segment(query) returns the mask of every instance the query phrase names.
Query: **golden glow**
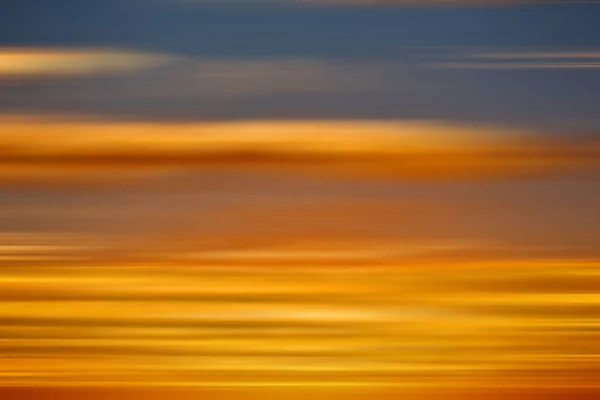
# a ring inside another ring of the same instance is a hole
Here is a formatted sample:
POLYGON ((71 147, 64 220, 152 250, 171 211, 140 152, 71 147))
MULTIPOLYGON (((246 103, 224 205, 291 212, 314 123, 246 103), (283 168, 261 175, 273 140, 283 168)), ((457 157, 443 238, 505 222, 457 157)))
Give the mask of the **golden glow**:
POLYGON ((468 263, 423 264, 350 268, 322 267, 317 270, 301 266, 265 269, 239 266, 235 269, 206 266, 148 266, 106 265, 70 267, 29 267, 25 270, 1 269, 0 349, 5 356, 0 368, 0 385, 125 385, 214 386, 364 386, 438 388, 510 387, 588 387, 598 385, 593 373, 600 365, 598 306, 600 295, 591 288, 600 277, 600 264, 595 262, 514 260, 501 263, 474 262, 468 263), (561 290, 551 282, 569 282, 561 290))
POLYGON ((0 29, 0 75, 0 197, 0 400, 85 400, 330 399, 559 399, 600 398, 600 140, 593 108, 593 70, 600 68, 600 48, 580 45, 593 20, 568 6, 541 6, 529 3, 586 3, 600 0, 131 0, 89 1, 16 0, 7 9, 15 21, 0 29), (563 35, 562 14, 581 26, 576 35, 563 35), (115 26, 127 19, 132 26, 115 26))
POLYGON ((404 177, 446 177, 512 175, 587 169, 597 166, 599 148, 596 143, 553 143, 533 132, 486 126, 430 121, 247 121, 204 123, 160 123, 81 121, 35 118, 6 117, 1 121, 0 142, 1 165, 0 179, 13 180, 64 178, 85 179, 139 177, 145 173, 153 174, 186 169, 225 166, 261 167, 359 175, 379 174, 404 177))
POLYGON ((174 153, 249 150, 301 153, 305 151, 311 153, 383 153, 458 152, 481 149, 487 150, 497 146, 515 146, 527 133, 483 126, 425 121, 249 121, 189 124, 181 123, 167 123, 163 124, 141 123, 47 121, 6 118, 0 140, 9 153, 28 155, 86 155, 119 154, 132 155, 152 153, 167 154, 174 153))
POLYGON ((158 66, 171 62, 174 58, 169 56, 121 50, 105 49, 29 48, 0 48, 0 77, 29 77, 62 76, 126 71, 158 66))

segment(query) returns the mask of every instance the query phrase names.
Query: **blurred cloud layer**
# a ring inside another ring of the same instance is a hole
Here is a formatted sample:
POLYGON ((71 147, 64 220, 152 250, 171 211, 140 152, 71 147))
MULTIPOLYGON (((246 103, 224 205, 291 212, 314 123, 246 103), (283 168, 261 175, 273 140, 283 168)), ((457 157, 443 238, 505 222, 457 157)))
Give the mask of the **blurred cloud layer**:
POLYGON ((238 390, 241 397, 317 395, 350 398, 407 397, 474 396, 482 389, 492 398, 597 395, 599 370, 600 184, 600 70, 600 4, 593 1, 416 1, 106 0, 102 2, 22 0, 0 3, 0 260, 0 398, 173 398, 164 388, 188 388, 175 396, 209 397, 208 389, 238 390))
POLYGON ((24 272, 4 272, 1 276, 3 304, 0 309, 3 362, 1 383, 52 386, 68 384, 115 385, 250 385, 377 386, 437 388, 472 388, 492 386, 594 387, 598 362, 589 354, 597 351, 598 336, 594 314, 598 304, 598 265, 571 263, 529 264, 525 268, 520 264, 422 266, 418 269, 408 268, 306 269, 216 269, 196 268, 181 270, 165 267, 38 268, 24 272))

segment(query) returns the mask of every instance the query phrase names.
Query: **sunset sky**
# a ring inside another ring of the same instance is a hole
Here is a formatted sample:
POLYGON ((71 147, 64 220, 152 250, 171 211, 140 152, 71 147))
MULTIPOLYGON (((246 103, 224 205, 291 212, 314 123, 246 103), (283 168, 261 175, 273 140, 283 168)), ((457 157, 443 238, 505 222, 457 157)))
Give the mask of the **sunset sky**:
POLYGON ((6 231, 53 230, 128 231, 160 232, 185 223, 185 230, 246 230, 259 229, 246 218, 256 219, 265 230, 290 232, 354 231, 356 235, 401 235, 455 239, 487 239, 504 243, 522 240, 534 246, 579 245, 595 253, 599 229, 592 219, 598 194, 597 174, 599 117, 595 105, 600 99, 600 31, 596 19, 599 5, 588 2, 437 2, 269 1, 108 0, 95 5, 73 0, 39 1, 23 0, 0 5, 0 112, 2 221, 6 231), (320 216, 296 219, 298 209, 320 216), (346 209, 339 217, 327 210, 346 209))
POLYGON ((441 387, 497 387, 540 388, 557 387, 595 387, 592 374, 600 370, 598 340, 600 253, 600 1, 308 0, 4 0, 0 6, 0 386, 125 385, 154 378, 168 386, 253 385, 335 380, 367 385, 437 387, 425 379, 432 376, 441 387), (279 359, 289 351, 300 358, 329 352, 351 358, 279 359), (337 331, 315 335, 313 322, 337 331), (286 332, 275 334, 259 324, 270 324, 286 332), (265 354, 256 351, 270 342, 275 347, 265 354))

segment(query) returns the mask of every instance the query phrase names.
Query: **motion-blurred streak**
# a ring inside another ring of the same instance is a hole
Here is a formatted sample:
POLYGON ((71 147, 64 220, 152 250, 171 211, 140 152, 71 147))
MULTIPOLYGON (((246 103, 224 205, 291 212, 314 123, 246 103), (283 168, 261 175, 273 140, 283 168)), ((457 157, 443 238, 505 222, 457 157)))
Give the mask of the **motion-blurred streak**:
POLYGON ((124 172, 179 170, 214 168, 254 167, 369 176, 448 178, 572 173, 597 174, 600 148, 596 140, 589 137, 569 141, 550 139, 539 133, 484 126, 426 121, 365 121, 361 122, 341 121, 249 121, 191 124, 175 124, 54 121, 45 122, 8 119, 3 122, 4 129, 0 135, 1 179, 8 182, 23 180, 29 176, 39 180, 79 173, 81 179, 111 176, 122 179, 124 172))
POLYGON ((0 312, 0 385, 26 385, 52 382, 67 386, 108 384, 127 386, 151 379, 165 386, 260 385, 280 384, 319 386, 350 379, 366 385, 429 387, 493 387, 499 384, 520 387, 598 387, 594 375, 600 367, 599 329, 600 295, 594 289, 580 294, 575 288, 600 276, 598 262, 514 260, 503 263, 473 260, 467 263, 379 266, 351 269, 325 267, 316 272, 305 268, 277 269, 246 267, 242 263, 233 271, 209 266, 183 267, 174 265, 125 267, 105 265, 74 267, 40 267, 29 270, 0 269, 0 281, 5 287, 0 312), (339 294, 357 298, 355 302, 338 302, 339 294), (572 287, 554 287, 553 281, 572 282, 572 287), (60 297, 53 299, 42 297, 48 289, 60 297), (199 296, 183 299, 164 297, 191 294, 199 296), (223 293, 219 299, 210 298, 217 287, 223 293), (110 297, 96 298, 90 293, 108 293, 110 297), (280 297, 281 290, 298 297, 280 297), (312 289, 316 297, 307 297, 312 289))
POLYGON ((98 75, 132 71, 136 71, 141 69, 157 67, 173 62, 178 59, 173 56, 115 49, 81 48, 41 48, 31 47, 17 48, 5 47, 0 49, 0 79, 39 78, 46 78, 68 76, 77 76, 98 75))
POLYGON ((559 62, 546 61, 528 62, 520 61, 522 62, 443 62, 432 64, 435 68, 456 69, 530 69, 600 69, 600 62, 594 61, 589 61, 585 62, 581 61, 575 62, 567 62, 563 61, 559 62))

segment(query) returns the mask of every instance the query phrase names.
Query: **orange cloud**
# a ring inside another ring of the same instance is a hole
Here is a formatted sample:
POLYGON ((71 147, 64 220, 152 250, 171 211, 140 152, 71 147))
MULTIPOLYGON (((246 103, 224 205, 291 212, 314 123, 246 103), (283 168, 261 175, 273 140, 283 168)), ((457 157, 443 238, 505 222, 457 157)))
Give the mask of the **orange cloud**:
POLYGON ((434 121, 246 121, 203 123, 170 123, 83 121, 47 119, 5 118, 1 121, 0 152, 5 176, 15 176, 21 171, 49 170, 56 168, 81 174, 85 167, 105 173, 115 169, 119 175, 124 170, 146 171, 158 168, 197 168, 223 166, 265 167, 284 169, 288 168, 324 172, 413 177, 444 177, 500 175, 550 171, 595 166, 599 149, 596 143, 551 143, 535 133, 494 127, 434 121))
POLYGON ((592 289, 599 283, 598 262, 552 262, 516 260, 512 262, 430 266, 426 269, 372 265, 354 269, 324 268, 320 270, 301 268, 262 269, 242 267, 235 270, 204 267, 180 269, 167 265, 123 268, 99 265, 78 268, 48 267, 24 271, 0 270, 0 312, 3 361, 1 365, 0 386, 23 387, 71 386, 250 387, 259 388, 286 386, 298 388, 331 387, 348 388, 356 386, 391 388, 477 389, 498 387, 545 388, 599 388, 595 375, 599 366, 596 312, 600 298, 592 289), (556 282, 569 282, 570 290, 559 289, 556 282))

